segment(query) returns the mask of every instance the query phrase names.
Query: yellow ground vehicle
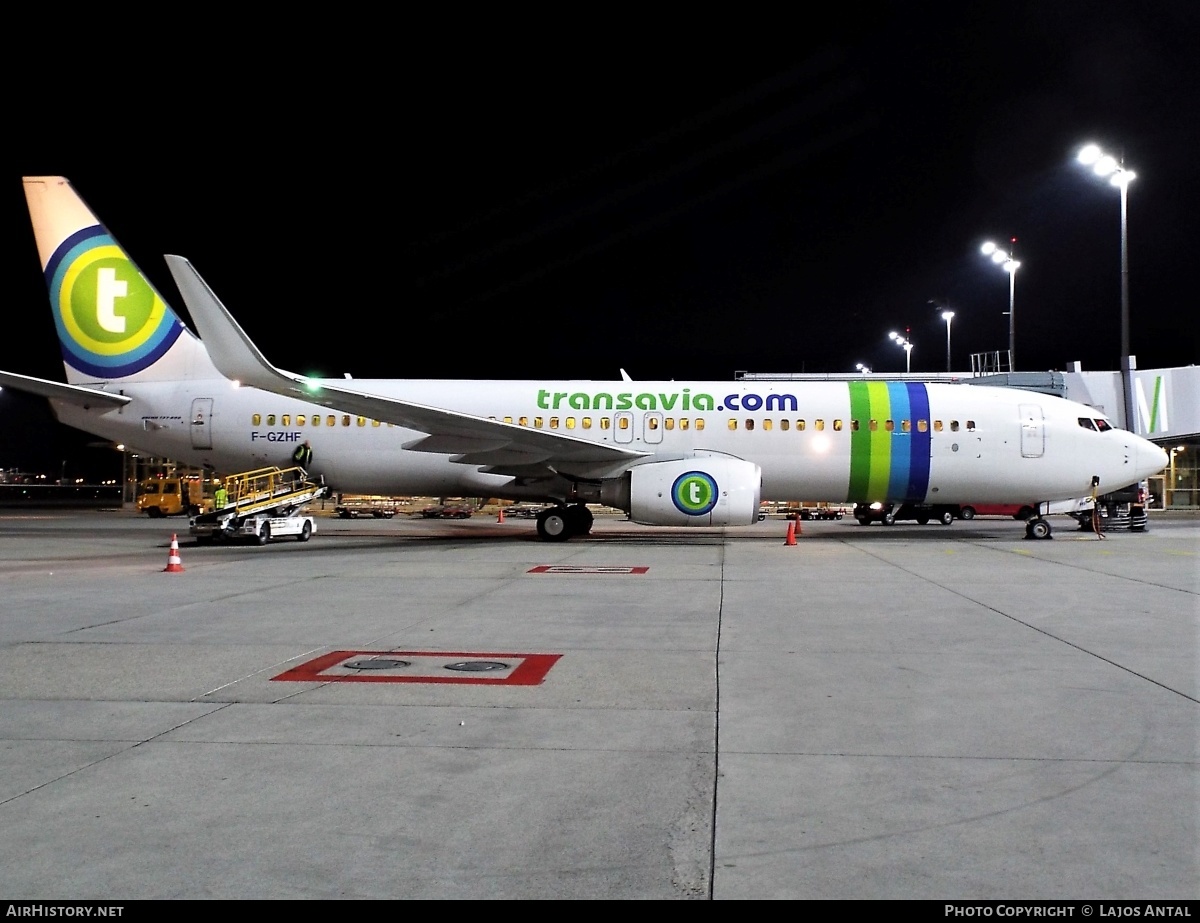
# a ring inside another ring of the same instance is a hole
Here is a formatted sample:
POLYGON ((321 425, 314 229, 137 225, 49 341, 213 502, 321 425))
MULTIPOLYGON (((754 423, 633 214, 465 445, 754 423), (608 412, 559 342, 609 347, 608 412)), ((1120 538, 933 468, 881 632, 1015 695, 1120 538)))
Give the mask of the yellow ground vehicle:
POLYGON ((166 477, 143 480, 138 486, 137 509, 153 518, 209 511, 213 508, 213 492, 216 482, 203 480, 197 477, 166 477))

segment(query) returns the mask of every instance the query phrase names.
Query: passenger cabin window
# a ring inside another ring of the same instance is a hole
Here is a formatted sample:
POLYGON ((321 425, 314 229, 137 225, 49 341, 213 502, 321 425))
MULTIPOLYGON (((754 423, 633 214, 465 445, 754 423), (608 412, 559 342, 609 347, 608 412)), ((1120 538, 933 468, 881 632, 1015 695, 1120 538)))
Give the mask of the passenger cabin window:
POLYGON ((672 417, 667 417, 664 421, 665 429, 669 431, 675 429, 675 419, 672 417))
POLYGON ((893 432, 895 428, 894 421, 889 419, 885 421, 885 430, 888 432, 893 432))
POLYGON ((657 430, 659 426, 659 420, 655 417, 648 417, 646 421, 647 428, 652 431, 657 430))
POLYGON ((283 414, 281 418, 281 425, 286 427, 291 425, 290 420, 290 414, 283 414))
POLYGON ((688 430, 690 421, 686 418, 682 418, 679 425, 681 430, 688 430))
POLYGON ((297 415, 295 419, 296 421, 296 426, 301 427, 305 425, 305 421, 306 419, 305 415, 297 415))
POLYGON ((274 426, 276 421, 276 414, 268 414, 266 420, 268 426, 274 426))
POLYGON ((518 419, 518 425, 523 426, 528 426, 528 418, 525 416, 520 416, 518 419))
POLYGON ((619 428, 622 430, 627 430, 630 425, 630 421, 628 417, 621 417, 619 420, 619 428))
POLYGON ((732 431, 737 429, 737 422, 735 418, 730 418, 727 422, 727 428, 732 431))
POLYGON ((592 417, 583 417, 581 423, 583 429, 587 430, 592 428, 592 417))
POLYGON ((934 432, 942 432, 943 428, 943 424, 941 420, 935 420, 934 423, 934 432))
POLYGON ((748 418, 745 422, 745 428, 748 432, 754 430, 755 426, 755 422, 753 418, 748 418))
POLYGON ((907 433, 911 433, 911 421, 906 419, 902 421, 901 426, 902 432, 907 433))
POLYGON ((833 427, 834 431, 841 431, 843 427, 843 421, 840 419, 835 419, 833 422, 833 427))
POLYGON ((695 430, 703 430, 705 427, 705 422, 703 418, 697 418, 695 422, 695 430))
POLYGON ((559 417, 550 417, 549 420, 549 428, 554 429, 559 429, 559 417))
POLYGON ((950 423, 950 430, 953 432, 959 432, 959 422, 956 420, 951 420, 950 423))
POLYGON ((966 427, 967 431, 975 431, 976 427, 975 421, 969 419, 966 423, 966 427))
POLYGON ((610 418, 606 417, 602 417, 600 420, 600 428, 606 431, 611 428, 611 422, 610 418))
POLYGON ((347 414, 342 416, 342 426, 350 426, 350 416, 347 414))
POLYGON ((331 426, 331 427, 336 425, 336 416, 331 414, 326 417, 326 425, 331 426))
POLYGON ((825 427, 824 420, 822 419, 818 419, 814 421, 814 428, 818 431, 823 431, 825 427))
POLYGON ((252 425, 257 426, 261 425, 261 414, 255 412, 252 416, 252 425))
POLYGON ((357 426, 361 427, 365 426, 366 422, 366 418, 359 415, 356 419, 357 426))
POLYGON ((919 419, 917 425, 918 431, 923 433, 928 431, 929 426, 928 421, 924 419, 919 419))
POLYGON ((780 423, 780 427, 782 431, 787 431, 790 425, 790 421, 786 419, 782 419, 780 423))
POLYGON ((868 425, 869 431, 873 432, 877 431, 878 427, 878 421, 874 419, 870 419, 868 425))
POLYGON ((803 418, 796 421, 796 431, 804 431, 806 428, 806 422, 803 418))
POLYGON ((773 427, 773 422, 769 417, 763 421, 763 430, 771 430, 773 427))

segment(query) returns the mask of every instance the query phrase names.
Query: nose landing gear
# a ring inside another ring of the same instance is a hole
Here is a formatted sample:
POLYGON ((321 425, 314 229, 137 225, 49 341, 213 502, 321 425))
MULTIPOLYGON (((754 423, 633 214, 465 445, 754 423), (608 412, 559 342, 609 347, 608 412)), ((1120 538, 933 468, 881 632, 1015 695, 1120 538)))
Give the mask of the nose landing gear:
POLYGON ((1052 536, 1052 529, 1050 523, 1039 516, 1030 519, 1026 522, 1025 533, 1025 539, 1050 539, 1052 536))

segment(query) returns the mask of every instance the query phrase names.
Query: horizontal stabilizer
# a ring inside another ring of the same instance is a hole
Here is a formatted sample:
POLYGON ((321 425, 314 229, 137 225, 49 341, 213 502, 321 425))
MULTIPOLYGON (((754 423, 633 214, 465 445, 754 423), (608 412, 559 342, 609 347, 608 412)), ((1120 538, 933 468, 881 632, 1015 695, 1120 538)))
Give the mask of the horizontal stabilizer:
POLYGON ((129 403, 132 399, 126 395, 112 393, 79 385, 73 385, 12 373, 0 371, 0 386, 64 402, 87 410, 117 408, 129 403))

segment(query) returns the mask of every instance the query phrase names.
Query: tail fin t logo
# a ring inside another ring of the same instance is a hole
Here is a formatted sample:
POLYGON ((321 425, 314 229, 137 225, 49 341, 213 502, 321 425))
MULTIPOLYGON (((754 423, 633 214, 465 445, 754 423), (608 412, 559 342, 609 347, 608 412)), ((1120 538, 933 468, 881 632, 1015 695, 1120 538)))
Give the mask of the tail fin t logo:
POLYGON ((124 333, 126 329, 125 318, 116 314, 114 307, 116 299, 126 295, 128 287, 124 281, 117 280, 115 269, 108 267, 103 267, 98 270, 97 303, 97 316, 100 326, 106 331, 113 333, 124 333))
POLYGON ((113 239, 99 225, 74 234, 60 246, 46 268, 46 278, 63 355, 66 362, 79 371, 102 378, 129 376, 153 364, 178 337, 182 328, 177 319, 113 239))

